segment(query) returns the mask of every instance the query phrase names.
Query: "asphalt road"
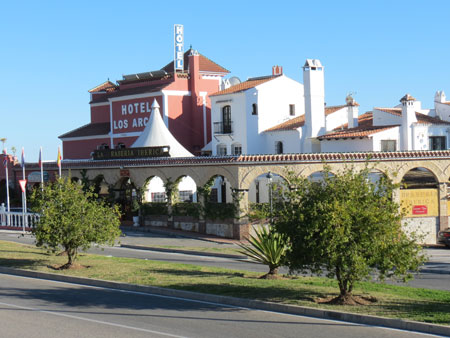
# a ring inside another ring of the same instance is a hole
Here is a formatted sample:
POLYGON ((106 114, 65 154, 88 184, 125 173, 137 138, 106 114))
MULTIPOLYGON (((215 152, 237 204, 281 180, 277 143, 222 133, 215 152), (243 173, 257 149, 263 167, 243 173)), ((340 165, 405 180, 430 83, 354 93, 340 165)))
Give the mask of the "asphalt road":
MULTIPOLYGON (((249 261, 219 257, 203 256, 187 254, 161 252, 148 250, 144 250, 116 247, 107 247, 103 248, 92 248, 88 252, 104 255, 118 257, 124 257, 154 260, 206 266, 211 266, 237 270, 251 271, 264 273, 268 272, 268 268, 264 265, 253 263, 249 261)), ((392 284, 432 289, 446 290, 450 290, 450 250, 448 249, 426 249, 427 253, 430 257, 430 261, 427 265, 425 271, 437 271, 417 274, 413 280, 405 284, 400 282, 388 282, 392 284), (449 272, 446 274, 436 272, 449 272)), ((136 243, 142 245, 146 243, 152 243, 160 245, 172 245, 182 243, 187 246, 217 246, 217 244, 193 239, 177 238, 172 238, 165 236, 147 234, 144 236, 129 236, 126 240, 121 239, 128 244, 136 243)), ((6 240, 29 244, 34 244, 34 239, 29 235, 22 237, 20 234, 8 232, 0 232, 0 240, 6 240)), ((287 269, 281 269, 280 273, 287 273, 287 269)))
POLYGON ((331 337, 335 338, 370 337, 421 337, 429 335, 320 319, 226 306, 219 304, 108 289, 0 274, 0 335, 5 338, 26 337, 38 338, 105 337, 111 338, 118 337, 132 338, 137 337, 249 337, 331 337))

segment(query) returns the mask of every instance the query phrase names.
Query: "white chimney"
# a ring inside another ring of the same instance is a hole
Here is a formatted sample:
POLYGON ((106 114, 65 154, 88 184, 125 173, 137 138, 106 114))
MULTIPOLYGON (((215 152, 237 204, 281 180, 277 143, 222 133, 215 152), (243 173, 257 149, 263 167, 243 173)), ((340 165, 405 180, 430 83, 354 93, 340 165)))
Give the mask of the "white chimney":
POLYGON ((359 105, 352 96, 352 94, 348 94, 346 98, 347 111, 348 117, 347 115, 348 121, 348 128, 354 128, 358 126, 358 117, 359 111, 358 107, 359 105))
POLYGON ((413 124, 417 122, 416 111, 416 102, 415 98, 408 94, 406 95, 399 100, 402 104, 402 112, 401 135, 401 150, 407 151, 408 150, 413 150, 413 124))
POLYGON ((305 96, 305 137, 306 135, 304 150, 306 152, 320 152, 320 142, 315 139, 316 137, 325 133, 325 111, 324 88, 324 68, 319 60, 315 59, 307 59, 303 68, 304 98, 305 96))

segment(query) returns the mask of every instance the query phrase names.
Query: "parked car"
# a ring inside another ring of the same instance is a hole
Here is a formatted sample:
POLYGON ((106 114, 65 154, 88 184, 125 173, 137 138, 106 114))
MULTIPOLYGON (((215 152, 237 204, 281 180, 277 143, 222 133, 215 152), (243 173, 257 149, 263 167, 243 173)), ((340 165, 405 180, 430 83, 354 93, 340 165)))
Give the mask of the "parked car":
POLYGON ((438 242, 445 244, 449 249, 450 247, 450 228, 445 229, 447 230, 439 231, 438 236, 438 242))

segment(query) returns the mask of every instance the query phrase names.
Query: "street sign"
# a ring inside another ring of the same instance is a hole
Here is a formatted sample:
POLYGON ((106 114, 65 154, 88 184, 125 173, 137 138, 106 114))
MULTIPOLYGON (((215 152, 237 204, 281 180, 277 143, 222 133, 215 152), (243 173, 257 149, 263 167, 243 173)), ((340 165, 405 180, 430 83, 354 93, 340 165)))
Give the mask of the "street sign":
POLYGON ((26 178, 25 180, 19 180, 19 184, 22 191, 23 192, 25 192, 27 182, 26 178))

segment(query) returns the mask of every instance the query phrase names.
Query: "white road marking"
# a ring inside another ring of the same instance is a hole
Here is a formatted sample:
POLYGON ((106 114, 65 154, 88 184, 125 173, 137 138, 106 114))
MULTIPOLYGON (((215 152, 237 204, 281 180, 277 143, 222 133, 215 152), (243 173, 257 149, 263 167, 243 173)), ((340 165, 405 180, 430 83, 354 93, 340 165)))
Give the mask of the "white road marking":
POLYGON ((175 335, 158 331, 145 329, 109 322, 91 319, 67 314, 33 308, 22 306, 17 305, 8 303, 0 302, 1 305, 9 306, 10 307, 17 308, 30 311, 34 311, 48 314, 63 317, 85 321, 112 326, 117 327, 138 331, 149 333, 157 334, 170 337, 181 338, 186 338, 188 337, 175 335))
MULTIPOLYGON (((42 281, 61 284, 72 285, 89 288, 112 291, 153 297, 163 298, 210 305, 253 311, 276 314, 279 315, 300 318, 305 318, 334 323, 344 323, 348 325, 377 328, 391 331, 395 331, 408 333, 422 336, 435 337, 448 337, 439 335, 419 332, 386 327, 382 326, 373 325, 356 323, 339 320, 327 319, 303 315, 292 314, 266 310, 262 310, 255 308, 250 308, 225 304, 214 302, 198 300, 174 296, 161 295, 157 294, 126 290, 116 289, 112 288, 95 286, 58 281, 21 276, 11 275, 7 275, 16 277, 42 281)), ((117 324, 106 322, 104 323, 107 324, 128 328, 128 326, 124 326, 117 324)), ((69 315, 54 313, 56 315, 72 317, 69 315)), ((94 321, 96 320, 91 320, 80 317, 75 317, 83 320, 94 321)), ((165 334, 169 336, 187 338, 182 336, 176 336, 165 334)), ((130 328, 138 330, 146 330, 130 327, 130 328)), ((148 331, 151 332, 157 333, 157 331, 148 331)), ((48 312, 46 311, 37 310, 37 311, 48 312)), ((99 323, 103 323, 100 320, 99 323)), ((7 304, 5 303, 0 303, 1 304, 7 304)))

